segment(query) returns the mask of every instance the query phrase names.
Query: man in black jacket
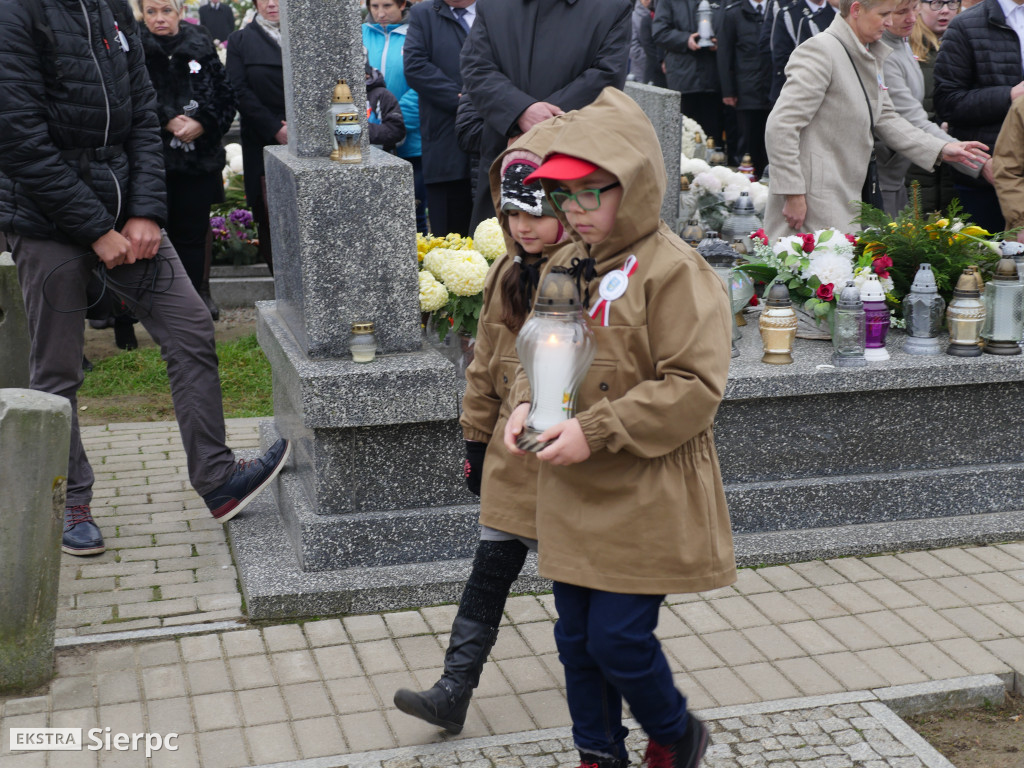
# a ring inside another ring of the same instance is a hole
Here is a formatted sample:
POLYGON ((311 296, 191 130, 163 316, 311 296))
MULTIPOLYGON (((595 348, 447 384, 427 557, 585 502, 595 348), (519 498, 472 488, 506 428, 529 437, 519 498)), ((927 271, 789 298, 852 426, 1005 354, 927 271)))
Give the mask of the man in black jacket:
POLYGON ((147 74, 142 46, 125 0, 0 0, 0 153, 0 230, 6 235, 18 271, 31 333, 30 385, 34 389, 66 397, 71 402, 72 426, 62 550, 75 556, 104 552, 104 541, 91 516, 93 474, 82 445, 77 418, 76 394, 80 386, 87 285, 92 274, 98 274, 109 289, 126 302, 158 343, 168 367, 172 395, 193 487, 202 495, 215 519, 226 521, 243 509, 280 469, 288 455, 289 443, 280 440, 262 459, 237 464, 226 443, 212 320, 161 227, 166 215, 162 152, 154 93, 147 74))
MULTIPOLYGON (((998 0, 985 1, 954 17, 945 33, 935 62, 933 102, 938 119, 949 122, 948 131, 963 140, 978 140, 990 147, 994 144, 1012 101, 1023 96, 1021 38, 1007 22, 1003 3, 998 0)), ((955 194, 976 223, 992 232, 1004 230, 1005 224, 992 181, 990 160, 984 167, 981 177, 974 179, 953 169, 955 194)), ((1017 4, 1012 0, 1005 0, 1012 10, 1017 4)))
POLYGON ((235 17, 230 2, 224 2, 217 0, 211 0, 208 4, 200 7, 199 12, 200 23, 207 28, 217 43, 226 41, 235 28, 235 17))
POLYGON ((760 41, 762 62, 770 73, 770 88, 768 96, 770 105, 774 105, 786 80, 785 68, 794 49, 800 44, 826 29, 835 18, 838 0, 815 0, 768 0, 760 41))
POLYGON ((717 59, 723 103, 735 108, 740 131, 737 153, 749 152, 756 172, 759 176, 767 163, 765 144, 765 127, 770 108, 765 85, 767 81, 758 56, 760 34, 767 0, 738 0, 725 8, 718 33, 717 59))
POLYGON ((473 203, 469 156, 459 148, 455 130, 456 114, 463 88, 463 80, 460 71, 460 52, 475 18, 475 0, 425 0, 412 6, 408 19, 409 28, 404 48, 404 69, 407 82, 419 95, 423 173, 427 191, 427 205, 431 231, 441 235, 451 232, 471 235, 470 222, 473 203))
POLYGON ((488 176, 491 164, 511 139, 552 116, 589 105, 607 85, 622 88, 626 77, 632 3, 628 0, 477 0, 477 17, 462 53, 461 68, 465 90, 485 124, 481 142, 479 173, 471 226, 495 215, 488 176))

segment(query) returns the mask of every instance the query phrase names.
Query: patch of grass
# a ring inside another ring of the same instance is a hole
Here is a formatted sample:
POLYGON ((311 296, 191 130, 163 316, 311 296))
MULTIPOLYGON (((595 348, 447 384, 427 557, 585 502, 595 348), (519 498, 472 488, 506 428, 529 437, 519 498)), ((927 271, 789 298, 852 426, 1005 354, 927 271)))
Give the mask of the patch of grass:
MULTIPOLYGON (((94 370, 87 373, 79 393, 79 406, 90 412, 90 416, 109 422, 168 420, 174 418, 166 367, 156 348, 146 348, 124 353, 96 362, 94 370)), ((273 415, 271 367, 258 344, 254 333, 238 339, 217 344, 225 418, 260 417, 273 415)))

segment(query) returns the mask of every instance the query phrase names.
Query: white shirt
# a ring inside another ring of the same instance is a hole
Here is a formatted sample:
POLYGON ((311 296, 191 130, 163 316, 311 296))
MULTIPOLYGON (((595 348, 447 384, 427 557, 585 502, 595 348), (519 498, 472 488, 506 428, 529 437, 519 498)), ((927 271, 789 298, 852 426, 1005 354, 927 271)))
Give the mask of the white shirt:
POLYGON ((755 0, 749 0, 751 6, 755 12, 760 11, 763 16, 764 8, 766 3, 764 1, 760 2, 756 2, 755 0))
POLYGON ((1003 10, 1007 25, 1016 32, 1021 44, 1022 60, 1024 60, 1024 5, 1019 5, 1013 0, 998 0, 1000 6, 1003 10))
POLYGON ((824 8, 825 4, 825 0, 820 3, 815 3, 810 0, 805 0, 805 2, 808 7, 812 12, 816 12, 824 8))

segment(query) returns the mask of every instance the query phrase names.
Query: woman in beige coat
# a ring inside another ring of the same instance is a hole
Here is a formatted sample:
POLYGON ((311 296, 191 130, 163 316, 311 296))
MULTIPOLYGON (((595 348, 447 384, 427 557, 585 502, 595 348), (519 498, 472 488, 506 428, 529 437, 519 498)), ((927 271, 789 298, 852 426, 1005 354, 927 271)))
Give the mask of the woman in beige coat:
MULTIPOLYGON (((586 256, 575 264, 584 304, 596 311, 588 320, 596 341, 596 357, 579 389, 577 415, 540 435, 549 444, 532 459, 538 468, 536 512, 541 574, 555 580, 556 640, 565 675, 575 742, 584 764, 612 768, 628 765, 620 707, 623 697, 650 738, 647 760, 651 766, 696 766, 707 743, 707 731, 697 718, 689 715, 654 632, 664 594, 717 589, 736 580, 729 518, 711 427, 726 384, 730 358, 731 318, 726 287, 700 255, 677 238, 659 217, 666 183, 665 168, 653 126, 634 101, 617 89, 607 88, 593 104, 552 120, 556 134, 540 176, 586 256), (610 292, 606 277, 616 271, 629 277, 620 296, 610 292), (566 166, 575 166, 577 173, 565 176, 566 166)), ((506 428, 506 447, 521 455, 514 442, 529 408, 528 384, 520 374, 509 399, 516 407, 506 428)), ((570 267, 568 249, 559 249, 546 267, 570 267)))
POLYGON ((472 695, 489 652, 496 639, 506 599, 530 549, 536 549, 536 463, 531 457, 511 456, 501 441, 509 411, 507 399, 518 364, 515 345, 517 333, 531 307, 541 266, 547 259, 546 253, 563 239, 564 230, 538 184, 527 186, 522 180, 538 167, 551 135, 531 130, 498 158, 491 168, 491 186, 498 217, 505 234, 507 253, 496 260, 487 276, 473 362, 469 365, 461 420, 466 446, 467 485, 481 497, 481 537, 452 627, 442 678, 426 691, 398 690, 393 699, 400 710, 457 734, 462 731, 472 695))
POLYGON ((798 46, 786 67, 787 81, 767 122, 766 141, 770 164, 769 198, 764 229, 770 238, 831 227, 850 233, 855 209, 849 203, 861 199, 875 137, 922 168, 931 168, 941 160, 962 162, 976 169, 988 159, 986 146, 978 142, 948 142, 922 131, 897 114, 885 86, 882 63, 892 50, 880 41, 884 30, 891 26, 891 15, 897 0, 840 0, 840 13, 826 31, 798 46))

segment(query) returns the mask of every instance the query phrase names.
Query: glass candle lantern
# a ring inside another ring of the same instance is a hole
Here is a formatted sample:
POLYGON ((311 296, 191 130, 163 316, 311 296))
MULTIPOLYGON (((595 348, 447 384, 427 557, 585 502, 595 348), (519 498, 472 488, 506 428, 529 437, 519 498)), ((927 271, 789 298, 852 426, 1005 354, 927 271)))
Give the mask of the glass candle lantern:
POLYGON ((727 158, 723 150, 717 147, 713 138, 709 136, 706 141, 705 160, 710 166, 723 166, 727 164, 727 158))
POLYGON ((695 193, 691 190, 688 178, 684 174, 680 180, 680 190, 678 216, 677 221, 684 225, 691 217, 695 215, 697 207, 697 202, 695 193))
POLYGON ((752 158, 750 154, 744 154, 740 164, 737 168, 737 172, 747 177, 752 182, 757 181, 755 168, 752 164, 752 158))
POLYGON ((523 450, 534 452, 541 451, 545 445, 536 438, 547 429, 574 416, 577 391, 593 360, 596 350, 594 337, 584 316, 574 281, 568 273, 552 271, 545 278, 537 294, 533 314, 522 327, 516 340, 516 349, 531 386, 531 403, 524 429, 516 443, 523 450))
POLYGON ((713 39, 715 35, 712 24, 713 16, 713 11, 708 0, 700 0, 697 9, 697 25, 698 39, 697 44, 699 48, 712 48, 715 44, 713 39))
MULTIPOLYGON (((730 302, 734 307, 737 297, 732 288, 733 276, 733 270, 736 260, 736 252, 723 240, 719 238, 717 232, 709 231, 697 247, 698 252, 702 255, 730 291, 730 302)), ((741 337, 739 329, 735 319, 735 308, 733 314, 732 347, 733 351, 732 356, 736 357, 739 353, 735 345, 736 341, 741 337)))
POLYGON ((991 354, 1006 355, 1018 355, 1022 353, 1019 345, 1024 327, 1024 284, 1019 280, 1015 262, 1010 258, 1005 257, 999 260, 993 277, 985 287, 984 300, 986 314, 982 327, 981 336, 985 341, 984 352, 991 354))
POLYGON ((784 284, 775 282, 767 292, 765 306, 758 321, 764 350, 761 362, 768 364, 780 365, 792 363, 792 349, 796 334, 797 324, 797 317, 792 305, 788 289, 784 284))
POLYGON ((982 355, 979 338, 986 311, 977 288, 977 282, 974 272, 969 268, 965 268, 956 285, 952 299, 946 310, 947 325, 950 333, 950 343, 946 353, 954 356, 973 357, 982 355))
POLYGON ((761 227, 761 223, 756 214, 752 199, 747 191, 743 191, 732 205, 729 216, 722 228, 722 238, 731 243, 738 239, 741 241, 746 253, 753 253, 754 244, 749 236, 761 227))
POLYGON ((866 330, 865 312, 859 291, 851 279, 839 294, 833 316, 832 340, 834 351, 832 361, 836 367, 864 367, 867 363, 865 356, 866 330))
POLYGON ((936 355, 941 353, 938 338, 945 309, 945 302, 938 293, 934 274, 929 264, 922 262, 909 291, 903 301, 902 306, 908 336, 903 347, 904 352, 915 355, 936 355))
POLYGON ((329 120, 334 143, 334 148, 330 155, 330 159, 344 163, 361 163, 361 140, 362 130, 349 87, 344 79, 339 79, 333 91, 329 113, 329 120))
POLYGON ((375 358, 377 343, 375 335, 373 322, 354 322, 351 327, 351 333, 349 341, 349 348, 354 362, 361 363, 372 362, 375 358))
POLYGON ((705 229, 701 226, 698 214, 694 213, 680 230, 678 234, 680 238, 692 246, 696 248, 704 238, 705 234, 705 229))
POLYGON ((890 325, 890 313, 885 301, 884 291, 876 275, 872 274, 861 286, 860 297, 864 307, 865 317, 865 359, 870 362, 874 362, 887 360, 891 357, 885 347, 886 338, 890 325))
POLYGON ((747 273, 735 267, 731 270, 730 286, 733 294, 732 309, 736 325, 741 328, 747 324, 743 314, 744 309, 748 306, 755 293, 755 288, 753 280, 747 273))

